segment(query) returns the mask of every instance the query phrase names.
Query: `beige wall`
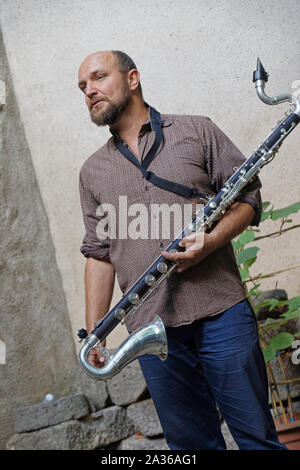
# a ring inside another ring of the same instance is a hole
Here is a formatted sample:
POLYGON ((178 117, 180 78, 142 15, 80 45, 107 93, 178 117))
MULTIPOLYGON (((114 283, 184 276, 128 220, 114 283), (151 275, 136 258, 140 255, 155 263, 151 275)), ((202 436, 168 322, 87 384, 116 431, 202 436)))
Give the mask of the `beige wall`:
MULTIPOLYGON (((136 0, 2 0, 1 23, 16 94, 24 127, 56 251, 56 258, 62 278, 75 340, 75 331, 84 325, 84 290, 83 285, 84 259, 78 250, 84 233, 78 193, 78 172, 85 159, 107 140, 108 131, 91 124, 83 99, 76 86, 77 68, 84 57, 91 52, 101 49, 122 49, 133 57, 140 70, 145 99, 162 112, 209 115, 232 139, 245 154, 249 154, 267 134, 285 110, 285 106, 270 108, 256 98, 251 74, 258 54, 270 75, 267 91, 272 95, 291 90, 292 81, 300 79, 299 1, 263 0, 246 1, 172 0, 143 2, 136 0)), ((277 208, 300 200, 299 169, 299 129, 288 140, 276 158, 261 174, 263 199, 273 201, 277 208)), ((295 231, 284 237, 261 244, 263 250, 258 271, 268 272, 300 263, 300 234, 295 231)), ((299 294, 299 269, 278 278, 290 295, 299 294)), ((273 288, 274 280, 264 281, 264 287, 273 288)), ((120 294, 117 288, 114 303, 120 294)), ((117 334, 110 340, 113 346, 117 334)))

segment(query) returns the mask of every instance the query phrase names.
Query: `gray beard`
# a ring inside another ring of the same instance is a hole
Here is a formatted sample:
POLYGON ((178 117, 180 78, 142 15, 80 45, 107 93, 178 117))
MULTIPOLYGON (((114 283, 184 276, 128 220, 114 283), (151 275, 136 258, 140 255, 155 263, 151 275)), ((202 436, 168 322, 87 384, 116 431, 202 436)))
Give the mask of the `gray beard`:
POLYGON ((130 94, 126 92, 121 101, 117 104, 112 103, 112 102, 107 100, 109 104, 106 110, 98 114, 93 114, 93 110, 90 110, 90 115, 92 123, 93 122, 98 126, 103 126, 107 125, 110 126, 114 124, 120 118, 122 114, 127 108, 130 101, 130 94))

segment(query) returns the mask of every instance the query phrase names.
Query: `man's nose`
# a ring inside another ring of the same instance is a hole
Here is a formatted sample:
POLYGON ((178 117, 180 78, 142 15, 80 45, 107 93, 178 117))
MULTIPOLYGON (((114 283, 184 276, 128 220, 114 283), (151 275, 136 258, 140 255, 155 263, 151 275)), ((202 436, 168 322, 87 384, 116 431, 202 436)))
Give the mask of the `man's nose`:
POLYGON ((92 98, 94 95, 98 93, 98 90, 93 83, 87 83, 86 88, 86 95, 88 98, 92 98))

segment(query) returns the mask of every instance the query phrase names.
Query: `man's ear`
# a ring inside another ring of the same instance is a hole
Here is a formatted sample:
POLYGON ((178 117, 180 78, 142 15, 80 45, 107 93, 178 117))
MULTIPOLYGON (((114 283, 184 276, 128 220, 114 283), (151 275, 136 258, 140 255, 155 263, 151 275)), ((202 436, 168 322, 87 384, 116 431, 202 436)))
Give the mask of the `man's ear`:
POLYGON ((128 81, 131 91, 135 91, 139 85, 140 77, 139 71, 137 69, 133 69, 128 72, 128 81))

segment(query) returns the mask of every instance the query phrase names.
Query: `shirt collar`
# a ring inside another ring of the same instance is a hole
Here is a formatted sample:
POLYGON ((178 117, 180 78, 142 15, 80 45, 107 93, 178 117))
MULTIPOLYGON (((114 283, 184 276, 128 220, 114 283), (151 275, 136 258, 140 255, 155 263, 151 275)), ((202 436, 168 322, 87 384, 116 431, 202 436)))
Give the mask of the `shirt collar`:
MULTIPOLYGON (((161 114, 162 122, 162 127, 166 127, 172 124, 172 120, 166 115, 161 114)), ((151 126, 152 131, 153 129, 151 125, 150 116, 150 108, 149 104, 145 102, 145 104, 148 109, 149 116, 148 118, 142 126, 141 128, 143 128, 145 126, 151 126)))
MULTIPOLYGON (((145 101, 145 104, 148 109, 148 113, 149 115, 147 119, 142 125, 140 131, 140 135, 144 134, 147 131, 153 130, 151 123, 149 110, 149 106, 145 101)), ((170 116, 161 114, 162 122, 162 126, 163 128, 172 125, 173 122, 170 116)), ((113 137, 115 137, 119 139, 118 133, 112 131, 109 127, 109 130, 113 137)), ((116 147, 114 143, 114 147, 116 150, 116 147)))

